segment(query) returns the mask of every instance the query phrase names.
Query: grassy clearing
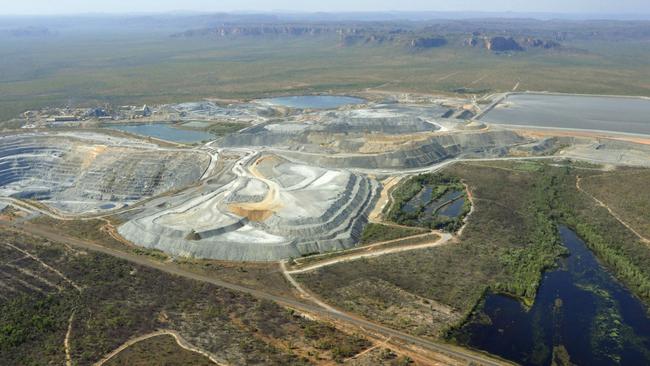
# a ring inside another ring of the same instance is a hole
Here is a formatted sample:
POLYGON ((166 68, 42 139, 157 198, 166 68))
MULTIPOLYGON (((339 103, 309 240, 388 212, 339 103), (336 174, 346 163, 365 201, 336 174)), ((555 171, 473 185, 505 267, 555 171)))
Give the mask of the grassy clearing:
POLYGON ((379 242, 392 240, 411 236, 421 234, 426 232, 426 230, 419 228, 411 228, 388 225, 373 223, 368 223, 364 229, 362 235, 361 244, 371 244, 379 242))
MULTIPOLYGON (((369 346, 368 341, 353 335, 345 334, 326 324, 308 320, 274 303, 211 285, 174 276, 108 256, 90 252, 79 252, 62 245, 50 243, 9 231, 2 231, 3 240, 31 253, 52 266, 79 285, 80 293, 68 286, 56 291, 52 288, 46 293, 20 286, 3 274, 2 283, 15 286, 9 298, 3 296, 0 300, 0 356, 4 363, 26 365, 64 364, 63 340, 67 329, 70 314, 74 311, 70 344, 74 364, 91 364, 130 339, 163 328, 177 330, 189 343, 216 355, 225 363, 238 365, 249 364, 303 365, 322 360, 340 360, 369 346)), ((45 287, 39 280, 26 278, 34 286, 45 287)), ((9 269, 3 266, 1 270, 5 274, 9 269)))

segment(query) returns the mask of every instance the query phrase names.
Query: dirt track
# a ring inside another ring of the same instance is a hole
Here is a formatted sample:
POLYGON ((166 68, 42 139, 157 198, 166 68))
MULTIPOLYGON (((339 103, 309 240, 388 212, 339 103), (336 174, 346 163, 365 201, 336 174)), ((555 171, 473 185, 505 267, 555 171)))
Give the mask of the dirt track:
POLYGON ((184 270, 172 264, 157 262, 141 256, 104 247, 94 243, 58 233, 49 228, 44 228, 29 224, 0 222, 0 226, 10 230, 14 230, 28 234, 46 238, 55 242, 64 243, 84 249, 102 253, 134 263, 162 271, 171 274, 249 294, 258 298, 274 301, 288 307, 325 319, 342 323, 349 327, 361 329, 370 337, 375 337, 379 336, 394 339, 390 344, 401 343, 430 352, 441 354, 471 363, 488 366, 495 365, 509 365, 510 363, 486 355, 448 344, 435 342, 392 329, 385 326, 338 311, 334 312, 320 306, 308 304, 288 297, 278 296, 261 291, 230 283, 208 276, 202 275, 184 270))
MULTIPOLYGON (((378 256, 406 251, 418 250, 442 245, 450 241, 453 237, 450 233, 435 232, 434 233, 439 235, 439 239, 433 242, 395 247, 385 249, 375 250, 371 247, 365 252, 347 255, 343 255, 329 260, 325 260, 321 262, 298 269, 286 271, 286 268, 283 267, 283 273, 294 274, 307 272, 339 263, 357 260, 363 258, 377 257, 378 256)), ((381 246, 391 242, 407 239, 413 237, 408 237, 390 241, 373 244, 373 247, 381 246)), ((431 233, 427 232, 427 233, 415 235, 415 237, 419 236, 430 235, 431 233)))
POLYGON ((624 221, 606 204, 592 195, 588 192, 581 188, 580 183, 582 178, 578 176, 576 179, 576 189, 583 193, 589 197, 602 207, 608 210, 608 211, 615 219, 629 230, 636 236, 645 244, 650 245, 650 239, 644 237, 628 224, 624 221))
POLYGON ((126 342, 116 349, 94 364, 94 366, 101 366, 118 354, 129 347, 137 343, 145 340, 151 338, 163 335, 171 335, 179 346, 190 351, 201 354, 217 365, 225 365, 215 360, 213 356, 208 353, 190 345, 187 341, 185 341, 179 333, 173 330, 169 330, 163 329, 134 338, 126 342))

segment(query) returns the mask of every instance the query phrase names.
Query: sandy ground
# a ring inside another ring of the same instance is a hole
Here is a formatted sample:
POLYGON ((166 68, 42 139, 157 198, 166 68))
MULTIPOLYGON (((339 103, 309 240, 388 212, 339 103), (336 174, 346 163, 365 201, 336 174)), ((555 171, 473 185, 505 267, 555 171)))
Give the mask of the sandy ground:
POLYGON ((382 213, 387 204, 389 204, 390 200, 390 193, 391 189, 401 181, 403 177, 394 176, 386 179, 382 183, 383 188, 379 198, 375 206, 369 215, 369 222, 377 222, 382 221, 383 217, 382 213))
POLYGON ((267 219, 284 206, 279 198, 279 188, 277 183, 266 178, 257 169, 257 165, 266 159, 271 158, 271 156, 265 156, 254 162, 248 169, 253 176, 267 184, 269 188, 268 192, 265 198, 261 202, 242 203, 230 204, 228 208, 230 211, 240 216, 245 217, 252 221, 263 221, 267 219))
POLYGON ((650 145, 650 137, 645 137, 641 135, 629 135, 595 131, 588 131, 553 129, 536 129, 532 127, 529 129, 523 129, 517 128, 512 130, 524 136, 535 138, 562 137, 574 137, 597 138, 605 138, 613 140, 622 141, 646 145, 650 145))

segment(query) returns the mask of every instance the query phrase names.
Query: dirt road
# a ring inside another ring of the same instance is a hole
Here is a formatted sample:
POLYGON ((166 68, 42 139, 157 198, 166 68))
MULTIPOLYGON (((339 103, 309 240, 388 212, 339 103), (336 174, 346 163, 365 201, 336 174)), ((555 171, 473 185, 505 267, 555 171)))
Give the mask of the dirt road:
MULTIPOLYGON (((452 234, 440 232, 433 232, 439 236, 439 239, 432 242, 417 244, 400 246, 396 247, 377 250, 372 250, 371 247, 369 251, 347 255, 344 255, 301 268, 299 269, 287 271, 285 266, 283 269, 283 273, 294 274, 307 272, 339 263, 357 260, 363 258, 377 257, 383 255, 407 251, 424 249, 426 248, 439 246, 445 244, 453 238, 452 234)), ((385 245, 386 243, 373 244, 377 246, 385 245)), ((432 233, 426 233, 417 236, 429 235, 432 233)), ((409 238, 403 238, 401 239, 396 239, 395 241, 406 239, 409 238)), ((285 262, 281 262, 284 267, 285 262)))
POLYGON ((463 360, 468 363, 490 366, 495 365, 506 365, 510 363, 456 346, 424 339, 399 331, 338 311, 334 312, 320 306, 305 303, 291 298, 273 295, 261 291, 230 283, 211 277, 198 274, 181 269, 170 263, 157 262, 141 256, 108 248, 83 240, 58 233, 49 228, 44 228, 29 224, 0 222, 1 227, 49 239, 55 242, 64 243, 84 249, 102 253, 140 265, 159 270, 170 274, 208 283, 235 291, 246 293, 258 298, 270 300, 291 308, 337 322, 341 322, 350 326, 363 329, 370 333, 375 334, 430 351, 446 355, 463 360))
POLYGON ((225 365, 218 362, 212 355, 193 346, 183 339, 179 333, 173 330, 163 329, 134 338, 126 342, 116 349, 94 364, 94 366, 101 366, 118 354, 129 347, 137 343, 145 340, 151 338, 163 335, 169 335, 173 337, 178 345, 183 348, 192 352, 198 353, 204 356, 217 365, 225 365))

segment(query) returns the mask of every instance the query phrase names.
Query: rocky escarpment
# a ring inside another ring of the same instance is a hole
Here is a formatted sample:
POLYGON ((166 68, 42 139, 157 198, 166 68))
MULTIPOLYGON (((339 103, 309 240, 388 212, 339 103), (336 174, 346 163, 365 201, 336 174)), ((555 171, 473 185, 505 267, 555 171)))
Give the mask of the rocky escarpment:
POLYGON ((545 40, 532 37, 526 37, 515 39, 514 37, 498 36, 491 37, 478 34, 474 34, 472 37, 468 38, 464 41, 464 46, 479 48, 484 48, 496 52, 517 52, 535 48, 544 49, 557 49, 561 47, 561 44, 552 40, 545 40))
MULTIPOLYGON (((463 46, 482 48, 495 52, 517 52, 533 49, 561 49, 562 45, 558 41, 558 37, 552 38, 542 38, 546 33, 541 36, 527 35, 509 30, 497 32, 485 31, 465 32, 442 25, 421 28, 417 27, 402 27, 387 24, 317 23, 296 24, 288 23, 270 23, 268 24, 228 24, 211 28, 195 29, 173 35, 173 37, 215 37, 220 38, 243 37, 309 37, 330 35, 334 37, 338 37, 339 45, 344 47, 388 45, 399 46, 406 50, 423 50, 448 46, 450 39, 454 40, 460 37, 463 46)), ((457 46, 461 43, 453 41, 457 46)))
POLYGON ((189 37, 206 36, 227 37, 248 36, 246 37, 269 36, 292 36, 296 37, 305 36, 314 36, 328 34, 332 34, 344 36, 358 34, 364 31, 363 28, 359 28, 347 26, 342 26, 310 24, 238 24, 236 25, 226 25, 210 28, 206 28, 190 30, 172 35, 174 37, 189 37))
POLYGON ((420 49, 435 48, 444 46, 448 43, 446 39, 442 37, 434 37, 430 38, 419 38, 413 39, 410 43, 410 47, 416 49, 420 49))
POLYGON ((502 37, 493 37, 486 42, 486 47, 488 50, 500 52, 509 51, 523 51, 524 49, 511 37, 502 37))
POLYGON ((534 48, 553 49, 559 48, 562 46, 559 42, 552 40, 547 40, 539 39, 531 37, 527 37, 521 42, 524 47, 534 48))
POLYGON ((248 25, 225 25, 217 27, 190 30, 172 35, 172 37, 217 37, 221 38, 232 37, 276 37, 280 36, 297 37, 331 35, 338 37, 340 45, 346 47, 365 45, 374 45, 393 44, 412 49, 424 49, 441 47, 447 45, 447 39, 441 36, 433 36, 425 35, 416 31, 405 30, 397 27, 380 28, 348 25, 324 24, 250 24, 248 25))

